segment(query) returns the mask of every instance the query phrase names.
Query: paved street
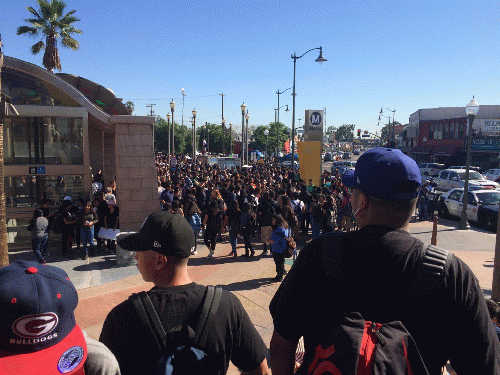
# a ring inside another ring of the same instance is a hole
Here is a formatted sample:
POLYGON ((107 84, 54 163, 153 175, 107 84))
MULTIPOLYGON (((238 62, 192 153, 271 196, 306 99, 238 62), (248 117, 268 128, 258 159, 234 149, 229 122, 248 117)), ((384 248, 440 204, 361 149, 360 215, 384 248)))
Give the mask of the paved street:
MULTIPOLYGON (((279 285, 270 279, 276 275, 272 256, 248 258, 242 257, 235 258, 229 257, 230 247, 226 237, 223 243, 217 245, 215 256, 212 260, 205 258, 209 251, 202 245, 198 247, 198 254, 190 259, 189 271, 194 281, 206 285, 220 285, 236 294, 242 303, 266 344, 269 345, 273 329, 272 321, 268 309, 269 303, 279 285)), ((106 315, 114 306, 127 298, 132 293, 150 289, 153 285, 143 281, 135 266, 115 267, 114 256, 109 255, 91 258, 86 261, 76 259, 67 261, 57 260, 48 263, 65 269, 79 290, 79 303, 76 313, 76 318, 81 327, 87 331, 90 336, 98 338, 106 315)), ((491 293, 495 239, 495 235, 475 228, 465 231, 455 229, 457 222, 442 219, 442 223, 438 227, 438 245, 451 250, 472 268, 486 295, 491 293)), ((423 241, 430 242, 433 223, 428 222, 415 222, 411 224, 411 232, 423 241)), ((30 250, 18 250, 11 261, 20 257, 25 258, 31 257, 30 250)), ((261 254, 262 245, 256 244, 256 253, 261 254)), ((238 373, 235 367, 230 367, 229 375, 238 373)), ((291 267, 291 262, 287 260, 287 269, 291 267)))

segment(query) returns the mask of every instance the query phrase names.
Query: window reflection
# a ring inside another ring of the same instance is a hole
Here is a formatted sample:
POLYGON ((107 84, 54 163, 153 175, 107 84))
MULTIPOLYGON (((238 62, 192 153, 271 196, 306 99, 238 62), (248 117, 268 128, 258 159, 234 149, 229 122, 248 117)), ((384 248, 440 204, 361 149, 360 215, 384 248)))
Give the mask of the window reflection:
POLYGON ((63 175, 55 176, 33 175, 26 175, 22 176, 13 176, 5 177, 5 185, 6 207, 34 207, 39 205, 42 199, 49 199, 51 205, 57 205, 61 203, 65 196, 71 196, 73 201, 83 197, 83 175, 63 175))
POLYGON ((4 152, 5 164, 9 165, 16 164, 32 164, 36 163, 45 164, 56 164, 79 165, 83 165, 83 139, 82 118, 36 117, 24 118, 22 117, 6 118, 4 130, 4 152))

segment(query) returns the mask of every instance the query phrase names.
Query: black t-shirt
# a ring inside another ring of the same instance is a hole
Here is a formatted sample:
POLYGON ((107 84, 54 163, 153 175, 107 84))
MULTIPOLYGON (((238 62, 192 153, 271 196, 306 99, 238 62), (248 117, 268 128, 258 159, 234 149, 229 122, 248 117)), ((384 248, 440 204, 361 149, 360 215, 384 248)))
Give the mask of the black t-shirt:
POLYGON ((275 330, 284 338, 294 341, 303 336, 307 354, 311 353, 345 312, 360 312, 364 319, 379 322, 401 321, 413 337, 430 374, 440 374, 440 368, 449 360, 458 374, 500 374, 500 345, 490 320, 482 291, 470 268, 453 255, 443 286, 428 295, 424 301, 409 300, 409 292, 415 276, 416 265, 423 251, 423 243, 404 231, 381 227, 370 226, 354 232, 326 235, 310 242, 302 251, 271 302, 270 311, 273 317, 275 330))
MULTIPOLYGON (((223 290, 220 304, 215 314, 216 318, 210 322, 208 328, 209 336, 204 350, 208 357, 214 359, 210 374, 226 374, 228 367, 229 361, 242 370, 249 372, 257 368, 267 355, 267 348, 238 299, 232 293, 223 290)), ((99 340, 107 346, 117 358, 122 375, 153 374, 159 353, 154 340, 150 331, 144 328, 130 300, 126 300, 114 308, 108 315, 104 323, 99 340)), ((162 321, 165 331, 185 322, 195 330, 201 312, 202 302, 206 287, 193 283, 185 285, 173 287, 155 287, 148 293, 162 321)))

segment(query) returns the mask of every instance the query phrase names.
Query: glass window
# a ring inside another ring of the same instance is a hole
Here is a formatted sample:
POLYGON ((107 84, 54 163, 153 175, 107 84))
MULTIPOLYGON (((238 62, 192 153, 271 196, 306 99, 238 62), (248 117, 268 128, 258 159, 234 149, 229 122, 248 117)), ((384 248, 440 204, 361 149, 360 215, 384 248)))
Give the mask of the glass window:
POLYGON ((452 180, 454 178, 458 178, 458 174, 455 172, 450 172, 449 175, 449 180, 452 180))
POLYGON ((461 199, 462 193, 463 192, 458 190, 453 192, 449 195, 449 198, 456 201, 460 201, 461 199))
POLYGON ((6 207, 34 207, 39 205, 42 199, 49 199, 51 205, 61 203, 65 196, 71 196, 74 201, 83 197, 83 175, 48 176, 40 175, 27 175, 23 176, 13 176, 5 177, 5 185, 6 207))
POLYGON ((449 175, 449 172, 448 171, 444 171, 440 173, 439 178, 443 179, 447 179, 449 175))
POLYGON ((459 123, 458 138, 459 139, 464 139, 465 137, 465 123, 459 123))
POLYGON ((468 204, 473 205, 477 205, 476 199, 475 198, 473 194, 469 192, 468 195, 468 204))
POLYGON ((83 141, 82 118, 36 117, 25 118, 21 117, 8 118, 5 120, 4 135, 4 159, 6 165, 21 164, 58 164, 79 165, 83 165, 83 141))

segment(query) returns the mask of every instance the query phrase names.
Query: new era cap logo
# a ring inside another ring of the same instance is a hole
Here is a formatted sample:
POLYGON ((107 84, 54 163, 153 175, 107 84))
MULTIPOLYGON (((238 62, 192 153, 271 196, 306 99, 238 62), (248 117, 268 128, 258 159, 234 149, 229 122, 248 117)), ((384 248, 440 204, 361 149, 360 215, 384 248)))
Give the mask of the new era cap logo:
POLYGON ((58 318, 55 313, 49 312, 50 313, 39 314, 26 316, 18 319, 14 322, 12 327, 15 334, 21 337, 30 339, 31 338, 39 338, 46 335, 52 331, 56 327, 58 322, 58 318))
POLYGON ((154 240, 153 246, 156 248, 161 248, 161 244, 159 242, 155 241, 154 240))

